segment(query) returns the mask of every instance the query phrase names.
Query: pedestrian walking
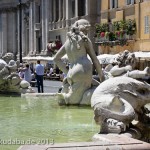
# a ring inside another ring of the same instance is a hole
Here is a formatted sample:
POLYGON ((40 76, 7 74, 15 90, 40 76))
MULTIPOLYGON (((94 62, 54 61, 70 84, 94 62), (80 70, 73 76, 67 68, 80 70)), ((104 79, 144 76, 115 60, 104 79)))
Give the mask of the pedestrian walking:
POLYGON ((38 90, 38 93, 44 93, 43 83, 44 69, 44 65, 40 63, 40 60, 37 60, 37 64, 35 68, 36 77, 38 90))

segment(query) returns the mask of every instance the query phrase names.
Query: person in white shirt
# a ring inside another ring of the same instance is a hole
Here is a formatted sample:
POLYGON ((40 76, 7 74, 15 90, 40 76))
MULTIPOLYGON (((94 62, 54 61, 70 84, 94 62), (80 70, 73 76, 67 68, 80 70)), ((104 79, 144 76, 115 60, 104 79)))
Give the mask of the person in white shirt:
POLYGON ((50 76, 51 76, 53 72, 53 67, 50 67, 49 77, 50 76))
POLYGON ((29 65, 30 64, 26 64, 25 66, 26 67, 21 70, 24 72, 24 80, 28 81, 30 83, 32 79, 32 76, 31 71, 29 65))

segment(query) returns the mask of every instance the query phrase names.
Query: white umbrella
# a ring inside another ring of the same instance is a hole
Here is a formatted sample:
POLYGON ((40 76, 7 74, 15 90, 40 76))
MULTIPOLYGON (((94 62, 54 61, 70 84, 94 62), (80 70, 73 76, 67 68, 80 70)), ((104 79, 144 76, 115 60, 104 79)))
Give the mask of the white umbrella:
POLYGON ((138 51, 140 52, 134 52, 135 56, 135 57, 142 58, 149 58, 150 60, 150 52, 142 52, 138 51))
POLYGON ((114 54, 116 55, 110 54, 102 54, 98 56, 97 55, 98 61, 99 59, 100 64, 109 64, 115 61, 115 58, 120 54, 114 54))

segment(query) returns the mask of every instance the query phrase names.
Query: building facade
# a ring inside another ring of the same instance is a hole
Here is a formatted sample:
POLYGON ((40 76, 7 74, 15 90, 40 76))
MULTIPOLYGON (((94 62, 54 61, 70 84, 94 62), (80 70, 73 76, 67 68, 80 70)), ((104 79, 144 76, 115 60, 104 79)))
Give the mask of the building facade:
POLYGON ((116 45, 112 47, 110 46, 99 46, 99 49, 100 53, 117 53, 126 49, 130 50, 131 51, 143 51, 150 52, 150 7, 150 0, 104 0, 101 1, 101 7, 100 16, 101 23, 111 23, 111 24, 117 21, 128 20, 135 20, 136 26, 136 32, 132 40, 127 40, 128 44, 127 44, 123 46, 116 45))
POLYGON ((36 55, 46 56, 48 55, 47 48, 47 43, 50 41, 54 41, 58 39, 63 43, 65 42, 66 38, 66 34, 70 29, 71 25, 77 20, 83 18, 89 20, 92 27, 89 33, 89 37, 94 41, 93 37, 94 35, 94 25, 98 20, 99 9, 100 4, 100 0, 0 0, 0 56, 1 56, 8 52, 11 52, 15 54, 16 58, 19 58, 19 56, 38 56, 36 55))

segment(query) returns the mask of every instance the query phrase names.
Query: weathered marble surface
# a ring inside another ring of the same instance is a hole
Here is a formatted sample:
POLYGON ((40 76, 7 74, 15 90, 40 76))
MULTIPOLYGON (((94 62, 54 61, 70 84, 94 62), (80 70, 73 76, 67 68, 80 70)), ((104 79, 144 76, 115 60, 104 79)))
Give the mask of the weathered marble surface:
MULTIPOLYGON (((93 107, 95 116, 95 122, 101 126, 100 133, 118 133, 125 132, 129 126, 134 119, 137 119, 139 123, 136 136, 140 137, 144 131, 141 130, 143 129, 150 131, 150 129, 145 127, 149 119, 146 115, 144 107, 146 103, 150 103, 150 85, 143 83, 135 79, 141 79, 150 75, 150 68, 148 67, 141 71, 135 69, 136 63, 136 59, 134 54, 126 50, 116 58, 115 64, 109 64, 102 72, 101 66, 97 58, 93 49, 92 44, 90 40, 87 36, 88 29, 90 26, 87 20, 82 19, 75 22, 75 23, 72 27, 71 31, 67 33, 68 38, 65 43, 60 49, 55 56, 54 60, 56 64, 67 76, 63 82, 63 87, 62 92, 57 94, 58 101, 60 105, 91 105, 93 107), (101 84, 93 79, 92 78, 92 62, 95 67, 97 73, 99 77, 101 84), (69 70, 65 66, 61 59, 66 53, 68 55, 68 59, 70 63, 69 70), (88 59, 87 54, 91 57, 91 61, 88 59), (139 127, 144 126, 144 129, 139 127)), ((137 124, 133 126, 137 128, 137 124)))
POLYGON ((94 116, 95 122, 101 126, 100 133, 118 133, 125 132, 133 120, 137 120, 138 125, 133 125, 132 123, 132 128, 136 127, 137 128, 138 126, 137 132, 142 135, 143 129, 147 131, 150 131, 150 129, 148 123, 149 121, 150 123, 150 119, 147 115, 147 113, 150 113, 147 109, 144 109, 144 106, 149 103, 150 103, 150 85, 146 83, 141 82, 135 79, 128 77, 114 77, 116 78, 111 78, 105 81, 98 86, 94 92, 91 99, 91 106, 93 107, 94 111, 94 116), (141 128, 142 125, 145 128, 141 128), (145 127, 147 126, 148 128, 145 127), (141 133, 139 132, 142 131, 141 133))
POLYGON ((105 78, 107 78, 119 76, 125 76, 130 77, 136 79, 142 79, 148 76, 150 76, 150 68, 148 67, 147 67, 143 70, 137 70, 136 67, 136 61, 137 61, 135 57, 135 54, 133 53, 131 53, 127 50, 124 51, 124 52, 117 56, 116 61, 112 64, 107 65, 104 70, 105 78))
POLYGON ((5 54, 2 58, 1 60, 0 58, 0 93, 3 94, 20 94, 20 80, 21 82, 20 78, 16 72, 17 68, 17 64, 13 59, 13 55, 12 53, 9 53, 5 54))
POLYGON ((23 79, 20 83, 20 89, 22 94, 31 93, 35 93, 34 89, 32 89, 32 86, 31 88, 30 83, 24 80, 23 79))
POLYGON ((87 37, 87 33, 89 29, 90 25, 88 21, 83 19, 76 21, 72 27, 71 31, 66 34, 68 38, 65 43, 60 49, 54 57, 54 60, 57 66, 66 74, 67 74, 67 78, 64 81, 63 85, 64 85, 63 89, 61 93, 58 93, 58 100, 60 105, 70 105, 68 104, 74 105, 78 105, 82 103, 82 105, 84 100, 85 104, 90 104, 90 96, 85 98, 83 97, 84 93, 88 92, 91 93, 89 89, 93 90, 92 81, 92 64, 90 60, 88 59, 87 54, 89 55, 95 67, 101 82, 103 80, 103 76, 100 63, 99 62, 97 58, 91 42, 89 38, 87 37), (68 55, 68 59, 70 63, 69 69, 68 71, 65 65, 62 61, 61 58, 66 54, 68 55), (85 99, 87 99, 86 103, 85 99))
POLYGON ((20 95, 22 91, 24 93, 29 93, 34 92, 30 86, 30 84, 26 81, 21 81, 21 80, 17 72, 17 70, 19 66, 18 62, 17 62, 13 60, 14 56, 12 53, 6 53, 2 58, 1 60, 0 58, 0 94, 5 94, 9 95, 7 94, 17 95, 15 94, 20 95))

